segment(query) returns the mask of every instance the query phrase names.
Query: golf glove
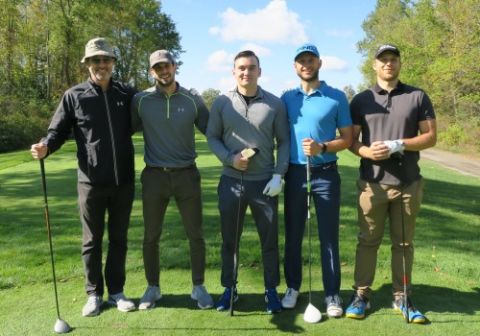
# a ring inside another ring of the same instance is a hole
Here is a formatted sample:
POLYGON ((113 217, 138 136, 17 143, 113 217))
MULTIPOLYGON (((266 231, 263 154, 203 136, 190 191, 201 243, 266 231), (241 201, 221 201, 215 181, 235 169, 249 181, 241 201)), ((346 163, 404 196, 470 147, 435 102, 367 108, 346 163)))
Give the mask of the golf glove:
POLYGON ((282 188, 282 178, 280 174, 273 174, 272 178, 271 179, 267 184, 264 190, 263 189, 263 194, 272 197, 276 196, 281 192, 282 188))
POLYGON ((403 153, 405 146, 402 140, 386 140, 388 141, 384 141, 384 143, 389 149, 389 155, 391 155, 394 153, 399 152, 400 154, 404 154, 403 153))

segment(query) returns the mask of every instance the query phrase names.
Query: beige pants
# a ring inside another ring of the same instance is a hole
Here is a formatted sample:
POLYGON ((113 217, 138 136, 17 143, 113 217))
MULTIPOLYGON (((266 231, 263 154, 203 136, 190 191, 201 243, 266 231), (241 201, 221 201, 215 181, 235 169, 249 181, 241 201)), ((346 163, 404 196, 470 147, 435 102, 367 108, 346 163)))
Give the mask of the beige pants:
POLYGON ((358 224, 360 229, 356 251, 356 260, 354 276, 354 287, 358 294, 369 298, 375 274, 377 258, 377 252, 383 237, 386 220, 388 216, 390 227, 391 251, 391 261, 393 292, 395 296, 403 294, 403 247, 402 220, 405 227, 405 263, 408 292, 410 287, 414 250, 413 241, 416 220, 422 200, 424 180, 420 179, 407 186, 391 186, 358 180, 357 184, 359 196, 358 209, 358 224))

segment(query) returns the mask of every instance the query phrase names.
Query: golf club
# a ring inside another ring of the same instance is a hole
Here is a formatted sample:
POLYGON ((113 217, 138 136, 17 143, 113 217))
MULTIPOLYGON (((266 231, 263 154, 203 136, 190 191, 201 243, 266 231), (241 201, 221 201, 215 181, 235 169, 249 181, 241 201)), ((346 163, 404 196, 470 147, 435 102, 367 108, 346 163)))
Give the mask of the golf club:
POLYGON ((401 214, 402 236, 402 242, 403 254, 402 258, 403 278, 403 289, 404 295, 403 297, 405 313, 405 318, 407 325, 410 321, 409 320, 408 293, 407 292, 407 285, 408 281, 406 271, 406 251, 405 228, 404 218, 403 189, 403 185, 400 186, 401 208, 401 214))
MULTIPOLYGON (((241 203, 243 192, 243 181, 244 173, 242 170, 240 177, 240 187, 238 204, 235 233, 235 238, 233 258, 233 281, 231 289, 230 298, 230 306, 229 310, 230 316, 234 316, 234 307, 233 309, 234 301, 234 292, 236 288, 237 281, 238 267, 238 247, 240 219, 240 211, 241 203)), ((243 157, 248 159, 255 155, 259 150, 256 148, 245 148, 241 153, 243 157)))
POLYGON ((311 214, 310 207, 311 189, 310 166, 310 159, 307 155, 306 171, 307 193, 307 221, 308 239, 309 261, 309 303, 304 313, 303 317, 305 322, 310 323, 316 323, 320 321, 322 317, 320 312, 312 303, 312 283, 311 268, 312 260, 311 243, 311 214))
POLYGON ((56 308, 57 314, 57 318, 56 322, 54 326, 54 332, 59 333, 67 333, 71 331, 71 328, 68 323, 61 319, 60 315, 56 282, 55 267, 54 261, 52 239, 51 232, 51 228, 49 218, 49 214, 47 197, 46 182, 44 160, 40 158, 40 163, 42 183, 43 188, 44 202, 44 209, 47 232, 49 243, 50 254, 51 260, 53 280, 56 308))

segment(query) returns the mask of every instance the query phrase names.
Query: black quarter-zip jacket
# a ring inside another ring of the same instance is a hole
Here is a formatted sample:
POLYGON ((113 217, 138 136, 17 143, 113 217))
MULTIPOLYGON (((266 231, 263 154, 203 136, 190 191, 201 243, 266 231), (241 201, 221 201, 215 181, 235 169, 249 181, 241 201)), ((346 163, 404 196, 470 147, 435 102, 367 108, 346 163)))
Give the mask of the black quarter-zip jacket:
POLYGON ((107 92, 103 92, 101 88, 92 81, 88 80, 69 89, 64 93, 50 124, 46 138, 41 141, 48 146, 48 153, 50 154, 58 150, 69 137, 72 130, 77 146, 78 172, 78 181, 100 186, 116 186, 134 181, 134 151, 131 137, 132 131, 130 113, 130 105, 133 95, 137 92, 132 88, 112 80, 107 92))

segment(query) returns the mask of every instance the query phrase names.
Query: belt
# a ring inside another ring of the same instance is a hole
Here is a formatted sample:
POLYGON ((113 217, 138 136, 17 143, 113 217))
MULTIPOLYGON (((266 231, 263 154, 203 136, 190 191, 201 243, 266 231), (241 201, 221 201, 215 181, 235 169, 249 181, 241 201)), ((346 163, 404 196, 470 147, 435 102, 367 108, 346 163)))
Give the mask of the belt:
POLYGON ((310 170, 313 172, 319 171, 323 171, 337 168, 337 162, 335 161, 330 162, 321 164, 319 164, 310 166, 310 170))
MULTIPOLYGON (((335 169, 337 168, 337 164, 336 160, 335 161, 325 163, 313 165, 310 166, 310 171, 313 172, 318 172, 327 170, 331 169, 335 169)), ((301 167, 305 167, 305 165, 299 164, 291 164, 292 166, 301 167)))
POLYGON ((196 165, 194 164, 191 165, 183 167, 165 167, 151 166, 147 166, 148 168, 161 171, 164 172, 176 172, 196 168, 196 165))

